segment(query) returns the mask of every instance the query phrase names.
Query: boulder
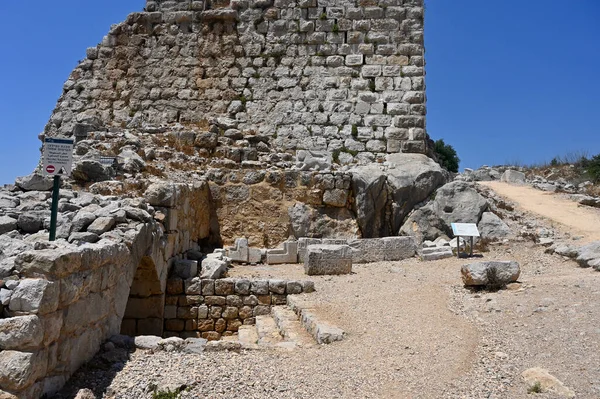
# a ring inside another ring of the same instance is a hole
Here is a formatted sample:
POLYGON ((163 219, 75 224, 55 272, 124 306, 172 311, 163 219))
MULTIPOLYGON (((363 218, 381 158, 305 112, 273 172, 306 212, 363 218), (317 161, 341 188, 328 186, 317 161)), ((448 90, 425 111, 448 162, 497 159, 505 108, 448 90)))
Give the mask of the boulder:
POLYGON ((488 206, 487 200, 475 190, 472 183, 461 181, 454 181, 443 186, 436 192, 434 200, 426 205, 416 210, 409 216, 400 229, 400 234, 414 236, 418 245, 425 240, 433 240, 442 235, 452 236, 451 223, 477 223, 488 206))
POLYGON ((387 168, 373 164, 355 167, 351 171, 353 175, 352 187, 356 197, 355 208, 358 223, 364 238, 370 238, 396 235, 406 217, 413 209, 415 205, 427 199, 435 190, 446 182, 448 178, 447 172, 429 157, 421 154, 408 154, 398 153, 388 155, 386 159, 387 168))
POLYGON ((157 336, 136 336, 134 339, 134 343, 136 348, 141 349, 149 349, 154 350, 158 349, 159 346, 159 342, 163 341, 162 340, 162 338, 157 336))
POLYGON ((525 174, 522 172, 517 171, 509 169, 502 174, 502 175, 500 179, 503 183, 504 182, 515 184, 524 184, 525 182, 525 174))
POLYGON ((20 215, 17 221, 17 225, 19 229, 26 233, 33 234, 39 231, 43 228, 44 216, 37 212, 27 212, 20 215))
POLYGON ((95 234, 100 235, 112 229, 116 222, 115 218, 110 216, 103 216, 96 219, 87 227, 87 231, 95 234))
POLYGON ((72 177, 76 180, 82 182, 95 182, 104 181, 110 179, 110 173, 100 162, 93 160, 86 159, 76 162, 72 171, 72 177))
POLYGON ((600 241, 596 241, 582 247, 578 250, 578 254, 576 260, 578 264, 582 267, 590 267, 595 265, 590 264, 600 258, 600 241))
POLYGON ((515 261, 488 261, 486 262, 479 262, 463 265, 461 269, 463 283, 467 286, 487 286, 493 288, 499 288, 504 286, 509 283, 517 281, 520 274, 520 265, 515 261))
POLYGON ((469 175, 472 176, 473 181, 489 181, 498 180, 500 177, 500 173, 495 169, 488 167, 484 166, 474 171, 469 175))
POLYGON ((228 266, 228 262, 215 258, 211 257, 207 257, 202 261, 201 266, 201 270, 200 279, 217 279, 221 277, 226 271, 228 266))
POLYGON ((507 224, 495 214, 491 212, 484 212, 478 225, 478 229, 482 238, 494 240, 505 238, 511 234, 511 231, 507 224))
POLYGON ((0 235, 16 229, 17 227, 17 219, 7 216, 0 216, 0 235))
POLYGON ((483 213, 488 207, 487 200, 479 194, 471 183, 457 181, 446 184, 437 191, 433 206, 435 212, 444 223, 446 229, 451 231, 451 223, 478 223, 483 213))
POLYGON ((145 162, 135 151, 127 149, 122 151, 119 155, 120 160, 122 160, 122 167, 124 171, 130 173, 134 174, 140 172, 144 170, 146 166, 145 162))
POLYGON ((290 219, 291 227, 291 231, 295 237, 299 238, 307 236, 310 229, 311 221, 311 209, 308 205, 301 203, 297 203, 292 206, 288 208, 288 214, 290 219))
POLYGON ((179 277, 185 280, 196 276, 198 271, 198 262, 194 260, 176 260, 174 263, 174 274, 179 277))
POLYGON ((148 202, 151 206, 167 207, 174 207, 176 202, 176 197, 177 193, 176 186, 171 183, 153 183, 145 190, 144 197, 148 202))
POLYGON ((15 181, 15 185, 24 191, 48 191, 52 189, 53 185, 53 178, 49 177, 45 177, 38 173, 34 173, 22 177, 18 177, 15 181))
POLYGON ((72 222, 71 232, 80 232, 85 231, 87 227, 91 225, 96 219, 96 215, 90 212, 84 211, 79 211, 73 219, 72 222))

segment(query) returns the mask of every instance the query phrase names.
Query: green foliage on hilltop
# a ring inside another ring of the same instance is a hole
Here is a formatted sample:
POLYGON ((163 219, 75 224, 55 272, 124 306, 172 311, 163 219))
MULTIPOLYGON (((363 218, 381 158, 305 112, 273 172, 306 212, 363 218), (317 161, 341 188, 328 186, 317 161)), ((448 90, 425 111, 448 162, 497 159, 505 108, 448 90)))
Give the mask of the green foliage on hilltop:
POLYGON ((434 150, 437 156, 440 165, 446 169, 451 172, 457 173, 458 171, 460 160, 455 149, 450 144, 446 144, 442 138, 434 142, 434 150))

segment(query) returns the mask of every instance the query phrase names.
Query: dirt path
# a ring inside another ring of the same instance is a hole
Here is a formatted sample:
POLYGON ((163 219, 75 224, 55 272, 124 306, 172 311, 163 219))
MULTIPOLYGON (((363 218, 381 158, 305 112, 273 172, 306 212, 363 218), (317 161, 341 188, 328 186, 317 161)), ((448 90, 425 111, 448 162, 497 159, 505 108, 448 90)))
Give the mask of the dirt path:
POLYGON ((556 222, 560 224, 560 230, 570 233, 573 236, 583 236, 581 242, 587 242, 600 240, 600 210, 588 207, 578 205, 577 203, 561 197, 555 194, 540 191, 528 186, 520 186, 499 182, 478 182, 492 189, 498 194, 518 204, 521 210, 532 212, 556 222))

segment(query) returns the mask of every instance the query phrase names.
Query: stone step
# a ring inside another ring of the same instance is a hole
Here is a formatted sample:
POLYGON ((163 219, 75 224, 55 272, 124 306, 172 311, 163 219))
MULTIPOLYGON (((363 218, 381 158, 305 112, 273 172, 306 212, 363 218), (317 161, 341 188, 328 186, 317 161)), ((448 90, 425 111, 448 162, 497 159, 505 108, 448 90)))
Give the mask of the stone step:
POLYGON ((300 347, 307 347, 315 344, 314 340, 303 327, 295 312, 286 306, 274 306, 272 309, 272 315, 278 327, 280 334, 286 342, 291 342, 300 347))
POLYGON ((238 339, 241 345, 242 349, 259 349, 258 342, 259 338, 257 329, 255 325, 244 325, 239 327, 238 332, 238 339))
POLYGON ((283 337, 280 335, 279 330, 275 321, 271 315, 256 316, 256 327, 258 338, 258 346, 274 346, 283 341, 283 337))
POLYGON ((333 342, 342 340, 344 338, 345 332, 341 329, 330 324, 320 319, 315 312, 315 304, 311 301, 299 295, 288 295, 287 300, 288 306, 298 315, 301 324, 304 328, 315 340, 318 344, 328 344, 333 342))

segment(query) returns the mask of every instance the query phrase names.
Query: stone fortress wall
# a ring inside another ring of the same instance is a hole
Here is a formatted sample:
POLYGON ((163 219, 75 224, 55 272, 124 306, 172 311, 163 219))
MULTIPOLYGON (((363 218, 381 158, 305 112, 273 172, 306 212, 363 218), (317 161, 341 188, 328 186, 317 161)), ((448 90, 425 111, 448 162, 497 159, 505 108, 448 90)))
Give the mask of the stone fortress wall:
POLYGON ((87 58, 78 65, 64 85, 64 91, 46 128, 46 135, 75 135, 107 127, 123 127, 132 128, 173 123, 202 124, 214 117, 227 117, 236 121, 238 129, 245 132, 251 131, 268 138, 270 146, 282 152, 302 149, 338 151, 342 163, 382 160, 385 153, 408 152, 426 153, 428 144, 425 128, 425 101, 423 23, 424 0, 304 0, 158 1, 148 0, 145 12, 131 14, 124 23, 116 25, 97 47, 88 49, 87 58))

